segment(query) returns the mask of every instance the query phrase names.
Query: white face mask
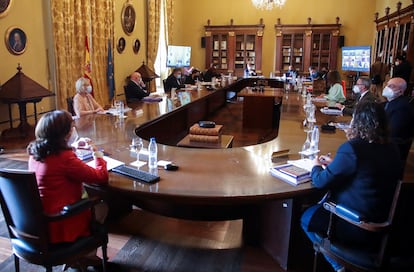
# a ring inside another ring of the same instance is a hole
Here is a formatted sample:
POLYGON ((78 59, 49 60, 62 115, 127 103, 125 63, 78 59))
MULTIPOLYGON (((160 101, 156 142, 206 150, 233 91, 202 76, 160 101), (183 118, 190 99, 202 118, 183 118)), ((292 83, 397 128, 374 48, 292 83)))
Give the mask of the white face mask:
POLYGON ((92 85, 91 87, 90 85, 86 87, 86 91, 89 93, 93 92, 92 91, 92 85))
POLYGON ((360 88, 358 87, 360 86, 354 85, 352 90, 354 90, 352 91, 356 94, 360 93, 360 88))
POLYGON ((77 131, 75 127, 73 127, 71 133, 71 134, 67 142, 67 144, 70 148, 78 139, 78 135, 77 131))
POLYGON ((399 64, 399 62, 397 60, 395 63, 395 66, 398 66, 399 64))
POLYGON ((393 90, 389 87, 388 86, 384 88, 382 92, 382 95, 388 99, 386 100, 391 100, 393 99, 395 95, 393 90))

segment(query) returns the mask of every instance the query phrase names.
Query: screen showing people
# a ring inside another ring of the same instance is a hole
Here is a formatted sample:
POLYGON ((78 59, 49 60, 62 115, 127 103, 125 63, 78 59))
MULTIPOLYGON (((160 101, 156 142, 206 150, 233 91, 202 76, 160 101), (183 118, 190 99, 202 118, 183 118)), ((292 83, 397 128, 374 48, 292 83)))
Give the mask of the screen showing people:
POLYGON ((354 46, 352 47, 342 47, 342 70, 346 71, 369 72, 371 63, 370 59, 371 51, 371 46, 354 46))
POLYGON ((191 47, 189 46, 180 46, 168 45, 167 52, 167 67, 186 67, 190 66, 191 56, 191 47))

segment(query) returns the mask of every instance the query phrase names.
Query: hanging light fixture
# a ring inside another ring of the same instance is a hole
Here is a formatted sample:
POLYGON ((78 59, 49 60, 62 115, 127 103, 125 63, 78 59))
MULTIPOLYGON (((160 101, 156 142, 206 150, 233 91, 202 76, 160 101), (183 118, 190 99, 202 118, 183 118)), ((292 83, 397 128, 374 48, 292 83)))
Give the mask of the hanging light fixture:
POLYGON ((276 7, 282 8, 281 7, 286 3, 286 0, 251 0, 252 4, 258 9, 265 10, 271 10, 276 7))

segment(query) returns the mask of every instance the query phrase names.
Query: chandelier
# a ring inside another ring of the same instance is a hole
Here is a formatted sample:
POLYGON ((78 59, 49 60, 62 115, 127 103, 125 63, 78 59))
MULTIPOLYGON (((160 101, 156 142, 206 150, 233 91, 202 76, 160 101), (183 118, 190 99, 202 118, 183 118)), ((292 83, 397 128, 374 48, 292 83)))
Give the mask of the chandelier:
POLYGON ((252 4, 258 9, 265 10, 271 10, 276 7, 278 7, 280 8, 285 4, 286 0, 251 0, 252 4))

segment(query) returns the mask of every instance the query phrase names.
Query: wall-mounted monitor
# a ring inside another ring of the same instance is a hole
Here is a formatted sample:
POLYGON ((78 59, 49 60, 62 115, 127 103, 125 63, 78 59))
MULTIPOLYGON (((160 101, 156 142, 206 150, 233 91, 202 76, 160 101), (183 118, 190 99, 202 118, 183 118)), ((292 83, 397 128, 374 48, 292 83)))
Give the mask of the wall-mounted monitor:
POLYGON ((342 71, 370 72, 371 60, 371 46, 352 46, 348 47, 342 47, 342 71))
POLYGON ((188 67, 190 66, 191 56, 191 47, 189 46, 182 46, 168 45, 167 52, 167 67, 188 67))

